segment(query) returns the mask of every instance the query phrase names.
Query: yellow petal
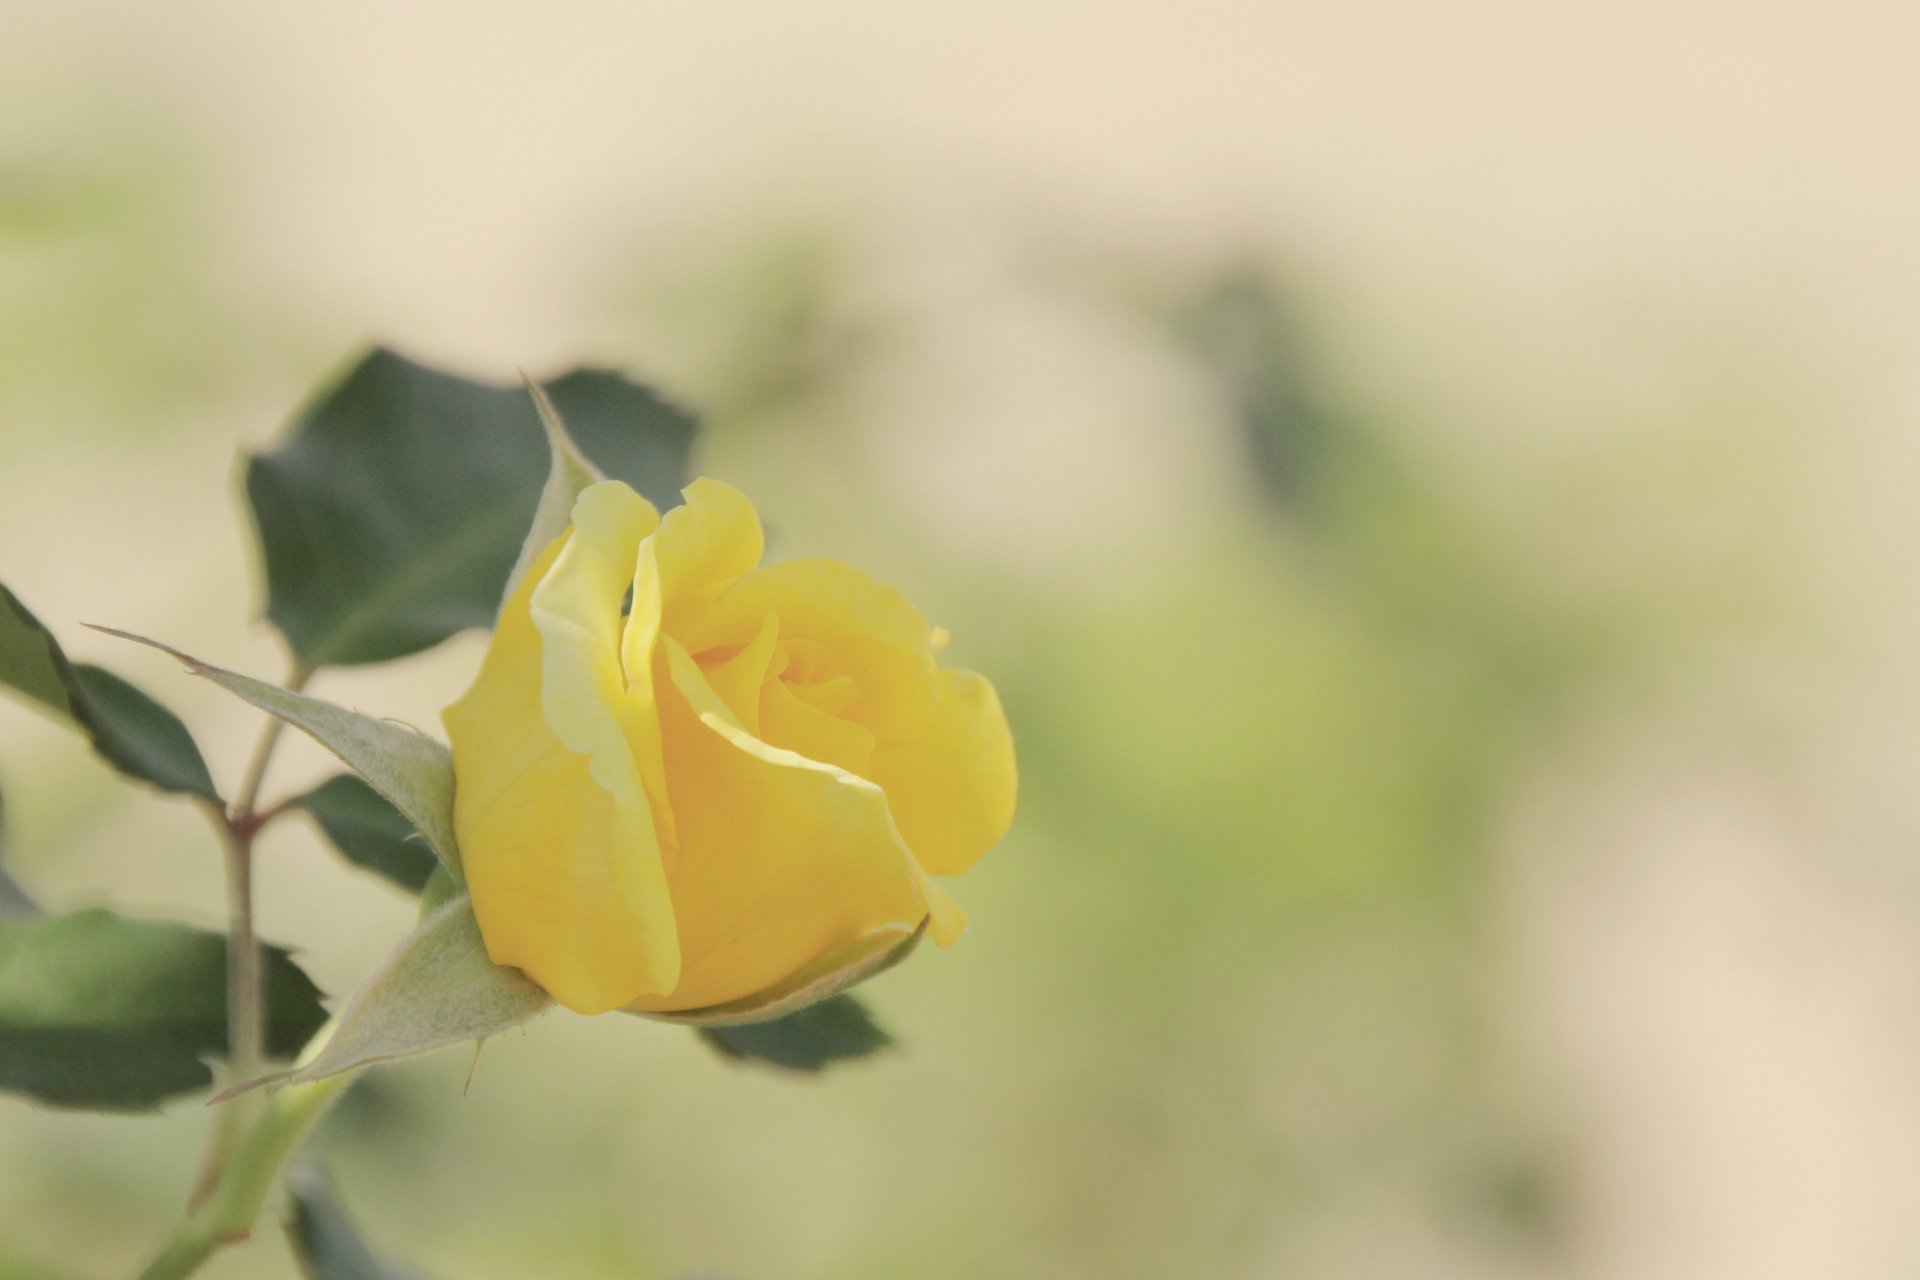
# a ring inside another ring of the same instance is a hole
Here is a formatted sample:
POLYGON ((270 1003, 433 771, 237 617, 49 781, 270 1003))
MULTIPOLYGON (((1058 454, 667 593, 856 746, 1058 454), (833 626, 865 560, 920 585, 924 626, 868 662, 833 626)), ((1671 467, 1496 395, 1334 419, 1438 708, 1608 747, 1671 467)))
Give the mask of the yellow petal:
POLYGON ((870 729, 883 745, 917 738, 933 710, 937 695, 936 668, 928 643, 931 630, 923 614, 896 589, 851 566, 833 560, 814 559, 789 562, 758 570, 739 579, 693 622, 685 638, 691 652, 746 644, 769 612, 780 615, 783 640, 811 641, 827 669, 814 677, 851 676, 859 690, 844 715, 870 729))
POLYGON ((874 753, 874 735, 862 726, 823 711, 801 699, 783 681, 773 680, 761 687, 759 703, 760 739, 772 745, 784 748, 812 760, 832 764, 860 776, 865 776, 874 753))
POLYGON ((756 566, 765 545, 757 514, 745 495, 722 483, 702 476, 683 490, 684 504, 671 510, 641 543, 632 564, 631 606, 621 641, 621 662, 630 682, 624 713, 632 745, 671 864, 679 838, 667 793, 653 676, 657 666, 657 645, 661 634, 677 634, 685 616, 702 608, 733 581, 756 566))
POLYGON ((639 543, 630 591, 630 608, 621 640, 621 666, 627 682, 621 715, 644 788, 650 800, 667 868, 671 866, 677 841, 676 826, 667 792, 654 676, 655 666, 654 651, 659 631, 661 603, 659 573, 655 540, 651 535, 639 543))
POLYGON ((936 875, 960 875, 1005 834, 1014 813, 1017 785, 1014 750, 1010 731, 992 684, 972 672, 951 669, 940 672, 940 699, 923 735, 915 742, 876 753, 868 776, 886 792, 896 822, 919 864, 936 875))
POLYGON ((628 684, 621 662, 621 600, 631 579, 640 542, 660 524, 655 508, 623 483, 603 482, 584 489, 573 509, 573 535, 531 594, 531 619, 541 638, 542 709, 549 727, 567 748, 587 758, 590 775, 611 797, 607 878, 633 918, 646 961, 635 994, 672 991, 680 973, 680 950, 654 816, 625 714, 628 684))
POLYGON ((945 948, 954 945, 965 933, 969 924, 967 913, 945 888, 922 872, 920 887, 929 912, 929 930, 939 947, 945 948))
POLYGON ((560 555, 568 534, 542 552, 505 605, 474 686, 444 712, 456 771, 455 822, 465 873, 489 954, 497 963, 518 967, 571 1009, 594 1013, 626 1003, 649 982, 649 941, 613 880, 613 864, 633 853, 616 833, 613 796, 591 776, 589 758, 568 748, 551 729, 541 704, 542 640, 532 621, 529 598, 560 555))
POLYGON ((662 603, 662 629, 678 637, 689 620, 739 578, 755 570, 764 551, 764 536, 756 510, 743 493, 719 481, 702 476, 683 489, 684 504, 666 513, 656 539, 662 603))
POLYGON ((750 733, 761 737, 760 710, 762 686, 766 684, 777 645, 779 631, 777 615, 768 614, 759 633, 749 644, 732 654, 713 659, 703 656, 701 664, 710 684, 750 733))
POLYGON ((629 1006, 630 1010, 656 1020, 686 1025, 736 1026, 772 1020, 815 1004, 891 968, 906 959, 917 946, 927 925, 911 929, 904 925, 890 924, 871 931, 850 945, 836 949, 777 985, 743 1000, 721 1005, 667 1012, 629 1006))
POLYGON ((691 1009, 747 998, 787 980, 821 958, 888 924, 916 926, 929 912, 917 866, 904 848, 879 789, 841 770, 771 746, 748 734, 683 647, 668 639, 662 645, 670 679, 658 682, 669 786, 682 846, 672 876, 684 958, 681 983, 669 996, 641 998, 632 1007, 650 1010, 691 1009))

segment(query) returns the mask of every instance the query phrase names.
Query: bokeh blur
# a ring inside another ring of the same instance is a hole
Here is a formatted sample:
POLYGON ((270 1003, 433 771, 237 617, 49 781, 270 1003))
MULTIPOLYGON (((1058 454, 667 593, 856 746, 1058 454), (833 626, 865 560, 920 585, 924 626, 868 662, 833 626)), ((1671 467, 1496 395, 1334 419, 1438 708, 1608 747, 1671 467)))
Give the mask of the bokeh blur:
MULTIPOLYGON (((596 361, 658 380, 711 416, 698 467, 753 494, 783 555, 832 554, 894 579, 955 635, 950 657, 999 681, 1022 752, 1022 812, 1011 837, 959 886, 974 932, 868 988, 901 1049, 810 1081, 729 1065, 671 1027, 555 1014, 485 1049, 391 1069, 355 1091, 318 1140, 345 1202, 384 1250, 446 1280, 930 1280, 1863 1278, 1920 1274, 1920 612, 1915 609, 1920 323, 1920 16, 1894 3, 1260 4, 1253 0, 452 4, 0 0, 0 576, 84 658, 109 662, 178 708, 231 780, 258 729, 248 708, 78 623, 118 624, 265 677, 286 663, 266 626, 234 465, 368 341, 495 381, 596 361)), ((129 1274, 179 1210, 206 1112, 191 1100, 131 1121, 0 1102, 0 1274, 71 1280, 129 1274)), ((0 705, 0 763, 14 872, 40 899, 220 923, 220 861, 197 814, 121 785, 64 731, 0 705)), ((410 924, 411 904, 288 822, 264 841, 260 927, 344 995, 410 924)), ((482 642, 467 636, 419 659, 322 677, 319 693, 428 727, 470 676, 482 642)), ((205 1274, 281 1280, 294 1264, 270 1231, 205 1274)), ((275 765, 274 790, 322 777, 319 751, 299 742, 275 765)))

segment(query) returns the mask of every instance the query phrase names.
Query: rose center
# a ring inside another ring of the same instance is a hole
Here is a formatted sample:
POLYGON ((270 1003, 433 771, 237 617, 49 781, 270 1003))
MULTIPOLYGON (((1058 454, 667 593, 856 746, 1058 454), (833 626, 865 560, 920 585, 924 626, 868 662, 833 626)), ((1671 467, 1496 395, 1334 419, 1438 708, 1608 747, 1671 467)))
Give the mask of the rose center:
POLYGON ((779 680, 798 698, 820 711, 836 716, 845 712, 858 699, 858 684, 851 675, 835 670, 835 665, 819 644, 804 638, 791 638, 781 643, 769 666, 768 678, 779 680))

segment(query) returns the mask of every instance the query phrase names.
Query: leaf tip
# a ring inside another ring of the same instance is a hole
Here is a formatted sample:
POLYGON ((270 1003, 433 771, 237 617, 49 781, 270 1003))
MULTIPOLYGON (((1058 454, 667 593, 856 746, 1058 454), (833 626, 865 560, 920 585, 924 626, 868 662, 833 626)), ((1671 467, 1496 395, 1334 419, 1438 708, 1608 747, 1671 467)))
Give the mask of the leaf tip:
POLYGON ((518 370, 533 401, 549 442, 554 467, 558 468, 565 464, 578 468, 596 480, 606 478, 600 468, 582 452, 566 425, 564 419, 543 386, 523 370, 518 370))
POLYGON ((101 624, 83 622, 79 624, 96 632, 152 648, 172 656, 195 674, 203 674, 207 668, 206 664, 162 642, 125 630, 101 624))

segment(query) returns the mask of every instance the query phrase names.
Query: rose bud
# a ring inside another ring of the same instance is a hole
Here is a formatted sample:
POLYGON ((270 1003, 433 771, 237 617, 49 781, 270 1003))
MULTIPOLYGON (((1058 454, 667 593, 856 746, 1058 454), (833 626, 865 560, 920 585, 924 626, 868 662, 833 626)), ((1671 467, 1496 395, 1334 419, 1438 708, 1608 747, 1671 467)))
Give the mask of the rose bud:
POLYGON ((752 504, 731 486, 700 478, 664 517, 625 484, 604 480, 579 494, 569 529, 535 558, 505 604, 474 686, 445 712, 456 774, 455 826, 473 906, 491 959, 520 969, 562 1004, 583 1014, 618 1009, 715 1021, 774 1017, 897 960, 924 932, 948 946, 964 932, 966 915, 933 877, 962 875, 1008 829, 1017 784, 1011 735, 993 688, 981 675, 937 665, 944 638, 897 590, 846 564, 815 558, 760 568, 764 535, 752 504))

